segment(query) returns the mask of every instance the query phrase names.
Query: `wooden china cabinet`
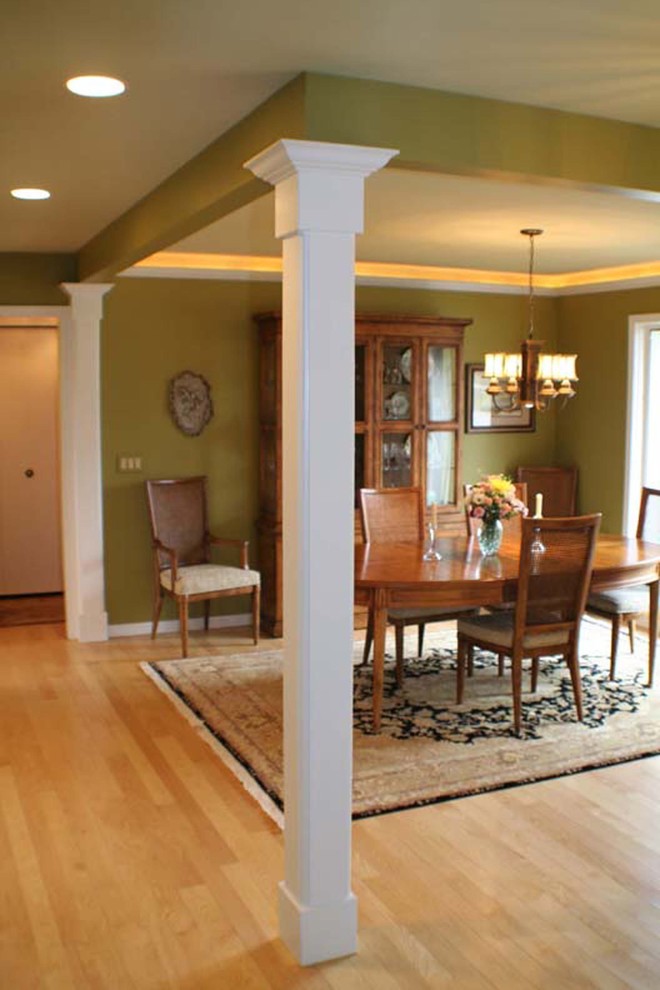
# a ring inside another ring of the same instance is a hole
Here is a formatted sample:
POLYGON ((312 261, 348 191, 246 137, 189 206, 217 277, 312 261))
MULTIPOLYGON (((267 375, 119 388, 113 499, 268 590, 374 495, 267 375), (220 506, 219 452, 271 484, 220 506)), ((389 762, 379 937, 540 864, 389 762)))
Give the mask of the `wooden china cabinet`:
MULTIPOLYGON (((360 487, 390 488, 416 486, 422 489, 428 512, 435 502, 440 525, 450 528, 464 525, 461 503, 461 442, 463 415, 463 336, 470 319, 378 315, 356 317, 355 366, 355 448, 356 540, 362 540, 357 499, 360 487)), ((282 544, 281 315, 273 312, 256 316, 259 333, 259 414, 260 458, 258 538, 262 584, 261 627, 266 634, 282 636, 282 544)))

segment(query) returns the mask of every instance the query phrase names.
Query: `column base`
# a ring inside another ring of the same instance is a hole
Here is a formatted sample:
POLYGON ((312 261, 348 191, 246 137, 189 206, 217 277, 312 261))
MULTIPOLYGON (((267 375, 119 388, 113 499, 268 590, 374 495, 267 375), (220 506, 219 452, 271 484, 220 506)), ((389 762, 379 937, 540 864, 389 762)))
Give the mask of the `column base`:
POLYGON ((80 614, 78 621, 78 638, 80 642, 99 642, 108 640, 108 619, 107 612, 103 612, 92 614, 80 614))
POLYGON ((302 965, 309 965, 353 954, 357 951, 357 899, 351 892, 344 901, 316 906, 302 906, 282 881, 279 885, 279 914, 280 936, 289 949, 302 965))

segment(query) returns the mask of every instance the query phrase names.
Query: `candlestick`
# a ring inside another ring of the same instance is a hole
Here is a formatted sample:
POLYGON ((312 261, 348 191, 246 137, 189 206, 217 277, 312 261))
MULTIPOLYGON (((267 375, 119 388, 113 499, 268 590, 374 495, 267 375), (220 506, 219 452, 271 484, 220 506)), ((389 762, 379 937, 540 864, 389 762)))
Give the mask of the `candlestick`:
POLYGON ((543 500, 543 493, 536 493, 535 498, 535 505, 534 518, 542 518, 543 500))
POLYGON ((431 507, 431 521, 434 531, 437 530, 437 504, 434 502, 431 507))

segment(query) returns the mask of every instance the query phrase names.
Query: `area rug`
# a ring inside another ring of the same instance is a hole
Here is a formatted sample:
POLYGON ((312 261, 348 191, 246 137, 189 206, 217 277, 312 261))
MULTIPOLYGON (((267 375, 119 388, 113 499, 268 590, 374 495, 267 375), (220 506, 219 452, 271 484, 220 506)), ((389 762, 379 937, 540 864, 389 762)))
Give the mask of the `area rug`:
MULTIPOLYGON (((532 696, 526 674, 523 686, 524 737, 513 734, 509 670, 498 678, 495 656, 483 653, 476 656, 474 677, 468 679, 463 705, 455 706, 455 629, 447 625, 428 635, 424 657, 416 658, 416 634, 406 637, 405 685, 397 689, 391 655, 386 662, 382 731, 374 735, 371 726, 371 667, 356 665, 354 672, 354 757, 353 816, 359 818, 568 774, 660 753, 660 692, 644 687, 648 643, 641 637, 633 658, 622 641, 615 682, 608 679, 610 633, 608 626, 586 619, 581 638, 581 671, 584 701, 584 723, 577 722, 568 672, 560 660, 541 661, 538 691, 532 696)), ((282 822, 282 652, 271 651, 154 662, 142 667, 170 696, 275 820, 282 822)), ((355 644, 355 662, 361 656, 361 644, 355 644)))

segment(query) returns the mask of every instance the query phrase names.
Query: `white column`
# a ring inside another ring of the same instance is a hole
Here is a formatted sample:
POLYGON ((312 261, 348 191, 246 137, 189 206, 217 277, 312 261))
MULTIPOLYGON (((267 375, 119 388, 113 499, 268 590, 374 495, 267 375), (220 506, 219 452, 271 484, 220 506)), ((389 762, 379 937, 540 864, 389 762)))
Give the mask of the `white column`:
POLYGON ((283 472, 285 675, 284 679, 285 878, 280 885, 280 931, 283 939, 302 964, 310 964, 356 951, 357 903, 350 884, 351 850, 353 570, 354 374, 354 237, 363 228, 363 190, 365 177, 384 166, 396 151, 283 139, 246 163, 246 167, 275 186, 276 235, 283 240, 283 472))
POLYGON ((64 556, 68 636, 85 642, 106 640, 108 635, 105 599, 102 500, 100 379, 100 334, 104 295, 113 288, 113 284, 85 284, 67 283, 62 285, 71 300, 69 320, 62 321, 61 344, 62 381, 68 384, 61 397, 62 435, 62 468, 64 556))

